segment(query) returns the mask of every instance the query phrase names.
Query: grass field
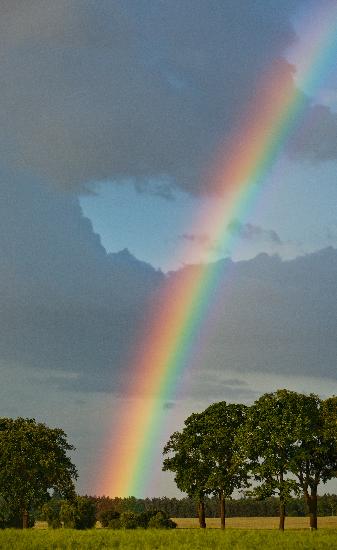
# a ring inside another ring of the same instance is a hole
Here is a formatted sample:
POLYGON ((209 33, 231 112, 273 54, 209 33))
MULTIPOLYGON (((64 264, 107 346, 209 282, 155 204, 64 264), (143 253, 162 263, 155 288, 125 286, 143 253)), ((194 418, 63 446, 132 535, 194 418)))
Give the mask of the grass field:
MULTIPOLYGON (((228 529, 243 529, 278 529, 279 517, 237 517, 235 518, 226 518, 226 525, 228 529)), ((285 529, 295 530, 302 529, 308 529, 309 525, 309 518, 305 517, 287 517, 285 521, 285 529)), ((337 533, 337 516, 333 516, 329 517, 322 517, 318 518, 318 527, 324 529, 336 529, 337 533)), ((198 520, 195 518, 172 518, 177 524, 177 528, 199 528, 198 520)), ((207 528, 220 528, 220 518, 206 518, 207 528)))
POLYGON ((262 530, 230 529, 224 532, 213 529, 206 530, 180 529, 174 531, 152 530, 119 531, 100 529, 85 531, 40 529, 23 531, 17 530, 8 530, 0 531, 0 550, 81 550, 123 549, 138 550, 218 550, 268 550, 272 549, 283 550, 324 550, 337 549, 337 530, 323 530, 311 533, 309 530, 280 532, 276 531, 262 530))
POLYGON ((85 531, 79 531, 62 529, 54 530, 42 528, 46 525, 40 522, 37 529, 23 531, 11 529, 0 531, 0 550, 7 550, 71 550, 129 549, 134 550, 197 550, 201 549, 246 550, 267 550, 271 549, 286 550, 323 550, 337 549, 337 517, 329 517, 319 518, 319 530, 311 533, 308 527, 308 518, 286 518, 286 533, 281 533, 277 530, 278 518, 228 518, 227 523, 228 529, 223 532, 219 530, 219 519, 207 519, 208 529, 204 530, 194 529, 198 526, 196 518, 177 518, 178 529, 173 531, 155 530, 145 530, 125 531, 102 529, 96 529, 85 531))

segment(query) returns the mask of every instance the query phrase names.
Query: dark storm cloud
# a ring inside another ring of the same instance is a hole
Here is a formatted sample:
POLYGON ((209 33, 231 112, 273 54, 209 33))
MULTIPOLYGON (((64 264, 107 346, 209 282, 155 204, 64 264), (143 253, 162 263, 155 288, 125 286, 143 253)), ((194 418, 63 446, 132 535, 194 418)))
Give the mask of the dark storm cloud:
MULTIPOLYGON (((25 184, 8 173, 1 176, 0 227, 0 364, 6 369, 22 368, 28 372, 44 373, 42 382, 66 390, 111 392, 123 396, 130 386, 130 353, 143 353, 138 329, 150 330, 153 322, 146 313, 149 298, 154 296, 162 304, 161 293, 168 277, 133 257, 127 249, 115 254, 107 254, 88 220, 83 217, 77 198, 27 180, 25 184)), ((227 396, 244 395, 248 398, 251 391, 228 372, 255 372, 336 377, 337 251, 331 248, 287 262, 264 254, 245 262, 220 261, 217 265, 223 272, 223 281, 214 298, 217 305, 212 311, 214 327, 211 341, 202 340, 202 349, 195 355, 201 360, 196 372, 191 370, 192 381, 191 388, 192 395, 227 396)), ((184 278, 187 267, 168 276, 184 278)))
MULTIPOLYGON (((83 185, 93 180, 135 178, 140 189, 145 190, 149 179, 158 179, 157 187, 149 183, 149 190, 170 196, 170 188, 177 186, 191 193, 212 192, 201 175, 212 160, 212 156, 229 131, 235 118, 254 95, 261 71, 282 54, 295 39, 290 20, 301 0, 268 1, 229 0, 225 2, 194 0, 164 2, 155 0, 124 1, 62 0, 9 0, 1 3, 0 12, 1 78, 0 91, 1 155, 12 168, 21 168, 64 186, 83 190, 83 185)), ((292 68, 284 62, 285 71, 292 75, 292 68)))
MULTIPOLYGON (((207 368, 211 384, 212 372, 262 373, 281 376, 320 377, 336 379, 337 305, 337 251, 333 247, 288 261, 282 261, 277 256, 271 257, 266 254, 260 254, 253 260, 237 262, 221 261, 217 263, 218 276, 223 272, 222 282, 212 299, 212 310, 211 314, 212 331, 209 341, 202 340, 202 348, 198 349, 197 341, 195 353, 197 360, 196 373, 207 368)), ((184 277, 185 269, 172 276, 184 277)), ((207 326, 200 329, 200 334, 207 330, 207 326)))
POLYGON ((145 305, 150 293, 161 283, 163 275, 144 262, 137 261, 127 250, 114 254, 107 254, 93 230, 90 221, 83 216, 77 199, 44 186, 28 181, 24 183, 9 174, 1 174, 0 229, 0 305, 1 309, 0 350, 0 364, 31 368, 50 372, 49 381, 63 380, 58 371, 70 374, 63 379, 72 381, 74 385, 78 377, 94 379, 97 387, 109 380, 110 388, 116 387, 118 373, 127 361, 128 351, 143 318, 145 305))

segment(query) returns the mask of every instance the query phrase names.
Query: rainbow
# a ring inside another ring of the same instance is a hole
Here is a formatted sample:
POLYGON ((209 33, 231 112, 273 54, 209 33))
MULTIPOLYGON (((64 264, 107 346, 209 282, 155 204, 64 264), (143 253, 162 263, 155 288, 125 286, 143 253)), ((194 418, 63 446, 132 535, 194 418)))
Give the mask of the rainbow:
MULTIPOLYGON (((191 356, 196 337, 212 306, 212 299, 219 282, 224 276, 223 268, 219 269, 219 263, 209 263, 188 269, 179 277, 170 276, 165 286, 153 299, 146 314, 146 323, 135 348, 135 352, 128 371, 130 377, 128 406, 123 408, 114 423, 117 427, 110 435, 110 439, 101 468, 102 474, 96 493, 114 496, 145 495, 151 475, 151 466, 165 414, 163 403, 176 395, 177 387, 191 356)), ((262 78, 258 93, 232 134, 228 145, 222 148, 209 177, 213 178, 219 200, 216 207, 197 216, 195 226, 199 233, 202 228, 211 230, 212 235, 216 235, 217 245, 230 246, 235 236, 227 228, 232 219, 244 220, 258 199, 286 142, 301 121, 309 99, 294 84, 288 66, 283 60, 276 63, 262 78)), ((310 96, 314 96, 333 61, 332 56, 336 51, 337 39, 337 3, 319 3, 316 12, 312 11, 306 28, 303 52, 299 52, 301 88, 310 96)))

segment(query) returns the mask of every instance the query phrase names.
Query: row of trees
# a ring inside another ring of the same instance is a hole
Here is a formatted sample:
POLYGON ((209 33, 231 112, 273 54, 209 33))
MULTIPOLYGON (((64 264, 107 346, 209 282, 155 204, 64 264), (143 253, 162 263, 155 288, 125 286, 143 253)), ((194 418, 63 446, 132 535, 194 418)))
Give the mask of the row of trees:
MULTIPOLYGON (((94 496, 88 496, 88 498, 94 502, 97 510, 97 519, 100 520, 102 514, 113 511, 120 515, 129 511, 139 514, 149 511, 158 510, 164 511, 168 517, 175 518, 190 518, 195 516, 196 508, 195 499, 190 497, 177 498, 161 497, 146 498, 142 499, 134 497, 121 498, 117 497, 112 498, 105 496, 96 497, 94 496)), ((279 515, 279 499, 276 497, 268 497, 262 500, 247 496, 241 496, 241 498, 234 498, 226 500, 226 517, 274 517, 279 515)), ((337 516, 337 494, 325 494, 317 496, 317 510, 318 516, 337 516)), ((287 502, 287 516, 297 517, 299 516, 304 517, 307 513, 307 509, 303 497, 294 497, 287 502)), ((211 495, 204 498, 205 516, 215 518, 219 517, 219 498, 211 495)))
POLYGON ((214 494, 219 498, 220 506, 221 527, 225 529, 226 499, 231 497, 236 489, 262 500, 275 494, 279 499, 279 529, 284 529, 287 502, 295 495, 304 495, 312 529, 317 529, 317 492, 319 484, 337 476, 337 396, 322 401, 316 394, 307 395, 283 389, 263 395, 250 407, 240 404, 215 403, 202 412, 187 417, 183 431, 173 433, 164 449, 163 470, 174 471, 177 487, 198 501, 199 523, 202 528, 206 527, 205 514, 205 496, 214 494))

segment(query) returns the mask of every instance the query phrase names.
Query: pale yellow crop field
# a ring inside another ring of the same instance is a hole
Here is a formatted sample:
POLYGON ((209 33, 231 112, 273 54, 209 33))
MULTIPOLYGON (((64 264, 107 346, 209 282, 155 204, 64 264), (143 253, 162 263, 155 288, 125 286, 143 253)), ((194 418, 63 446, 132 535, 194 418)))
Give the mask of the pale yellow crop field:
MULTIPOLYGON (((278 529, 279 517, 237 517, 235 518, 226 518, 226 524, 227 528, 240 529, 278 529)), ((287 517, 285 521, 285 529, 309 529, 309 518, 305 517, 287 517)), ((177 527, 182 529, 199 528, 198 519, 196 518, 171 518, 177 523, 177 527)), ((337 516, 318 517, 318 528, 327 529, 337 529, 337 516)), ((207 518, 206 523, 208 528, 220 528, 220 518, 207 518)))

